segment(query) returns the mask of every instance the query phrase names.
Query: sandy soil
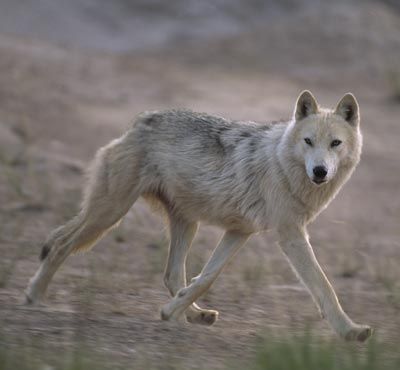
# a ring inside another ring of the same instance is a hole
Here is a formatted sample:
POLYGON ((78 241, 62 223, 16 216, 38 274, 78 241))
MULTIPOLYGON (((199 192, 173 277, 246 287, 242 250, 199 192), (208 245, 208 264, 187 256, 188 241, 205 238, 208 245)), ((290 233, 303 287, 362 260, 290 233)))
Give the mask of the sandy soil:
MULTIPOLYGON (((40 361, 51 364, 55 353, 80 347, 84 343, 92 351, 118 366, 151 364, 162 369, 168 361, 184 368, 223 368, 231 362, 244 361, 252 356, 261 337, 273 333, 294 335, 309 327, 317 334, 327 338, 334 335, 325 321, 321 320, 307 292, 297 281, 275 243, 274 234, 254 236, 199 304, 220 310, 220 320, 211 328, 159 321, 159 309, 169 298, 161 281, 167 247, 162 220, 139 201, 125 218, 121 226, 100 242, 91 253, 70 257, 56 276, 49 290, 46 306, 34 308, 21 307, 22 292, 38 265, 40 246, 50 230, 71 217, 78 208, 85 167, 99 147, 120 134, 136 114, 147 109, 185 107, 240 119, 267 120, 290 116, 295 99, 301 89, 311 89, 323 105, 333 106, 345 92, 352 90, 360 102, 365 142, 362 161, 355 174, 336 199, 310 228, 311 240, 320 261, 333 283, 346 311, 358 322, 372 324, 379 340, 398 344, 400 339, 400 241, 400 198, 398 194, 400 166, 399 126, 400 104, 393 99, 387 73, 398 65, 400 36, 399 12, 382 4, 368 3, 363 8, 337 6, 334 17, 327 19, 319 34, 317 13, 298 13, 239 35, 123 54, 59 45, 22 36, 0 34, 0 320, 3 345, 14 349, 22 344, 46 354, 40 361)), ((221 234, 221 230, 203 225, 195 241, 189 261, 190 277, 199 271, 221 234)))

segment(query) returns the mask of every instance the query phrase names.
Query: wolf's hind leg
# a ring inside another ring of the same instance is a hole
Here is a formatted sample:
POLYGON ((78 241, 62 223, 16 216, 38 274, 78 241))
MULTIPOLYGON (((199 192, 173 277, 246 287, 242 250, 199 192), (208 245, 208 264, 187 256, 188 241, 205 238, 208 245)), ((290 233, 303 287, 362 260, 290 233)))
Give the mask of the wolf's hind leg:
MULTIPOLYGON (((172 214, 169 216, 170 226, 170 242, 168 260, 164 276, 164 282, 172 297, 175 296, 179 289, 186 287, 186 271, 185 266, 187 254, 189 250, 198 227, 197 223, 188 222, 179 217, 172 214)), ((218 312, 214 310, 208 310, 202 309, 195 303, 194 303, 188 307, 185 313, 186 317, 189 322, 204 325, 211 325, 217 320, 218 312)))
POLYGON ((26 296, 26 303, 36 303, 42 298, 52 277, 64 261, 71 253, 88 249, 109 230, 119 222, 139 196, 139 181, 136 177, 138 172, 135 168, 135 157, 130 155, 126 135, 121 138, 115 140, 105 147, 100 149, 93 164, 81 211, 78 215, 64 225, 58 228, 51 233, 42 250, 41 257, 42 262, 38 270, 31 280, 25 292, 26 296))
POLYGON ((171 318, 179 318, 182 313, 199 297, 208 290, 214 281, 228 262, 245 242, 250 235, 236 231, 227 231, 224 235, 200 274, 188 287, 180 289, 173 299, 162 308, 161 316, 164 320, 168 320, 171 318))

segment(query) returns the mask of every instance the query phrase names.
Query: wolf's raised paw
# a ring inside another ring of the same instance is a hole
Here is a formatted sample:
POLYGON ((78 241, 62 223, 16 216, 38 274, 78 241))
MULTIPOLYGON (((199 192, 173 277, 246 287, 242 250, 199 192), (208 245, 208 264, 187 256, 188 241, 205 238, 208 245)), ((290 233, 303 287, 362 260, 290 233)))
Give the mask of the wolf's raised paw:
POLYGON ((214 310, 200 310, 186 315, 186 318, 189 323, 202 325, 209 326, 213 325, 217 320, 218 318, 219 312, 214 310))
POLYGON ((345 336, 345 340, 350 341, 356 341, 363 342, 367 340, 372 334, 374 330, 370 327, 366 325, 360 325, 350 330, 345 336))

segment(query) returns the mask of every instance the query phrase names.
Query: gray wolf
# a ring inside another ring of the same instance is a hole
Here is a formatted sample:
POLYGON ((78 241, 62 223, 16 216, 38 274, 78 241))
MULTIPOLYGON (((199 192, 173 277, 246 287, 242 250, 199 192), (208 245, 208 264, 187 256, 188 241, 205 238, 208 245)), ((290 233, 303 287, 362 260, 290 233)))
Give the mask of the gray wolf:
POLYGON ((365 341, 372 333, 370 326, 355 324, 343 310, 331 285, 316 259, 305 227, 327 206, 350 176, 360 160, 362 141, 358 103, 351 93, 346 94, 333 110, 321 108, 312 94, 304 90, 297 99, 292 119, 286 122, 262 123, 230 121, 223 118, 189 111, 146 112, 138 116, 125 134, 99 150, 89 172, 89 180, 85 189, 81 210, 77 216, 52 232, 43 246, 40 267, 31 280, 25 293, 27 303, 35 303, 41 299, 54 273, 71 253, 88 249, 120 221, 140 195, 164 213, 168 221, 170 236, 169 256, 163 280, 173 299, 162 308, 161 317, 165 320, 176 319, 184 315, 189 322, 210 325, 217 321, 218 311, 201 309, 195 302, 212 284, 228 262, 245 243, 251 234, 274 228, 277 232, 280 246, 298 276, 308 289, 318 308, 337 334, 348 340, 365 341), (197 230, 199 221, 222 227, 225 233, 200 274, 187 285, 185 267, 186 256, 197 230))

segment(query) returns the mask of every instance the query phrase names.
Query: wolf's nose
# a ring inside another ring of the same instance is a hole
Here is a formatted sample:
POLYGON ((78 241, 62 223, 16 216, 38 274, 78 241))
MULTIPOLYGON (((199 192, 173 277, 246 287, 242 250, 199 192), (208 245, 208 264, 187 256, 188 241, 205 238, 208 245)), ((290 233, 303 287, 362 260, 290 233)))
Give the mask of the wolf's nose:
POLYGON ((326 177, 327 173, 327 169, 323 166, 317 166, 313 168, 313 172, 316 178, 320 179, 324 179, 326 177))

